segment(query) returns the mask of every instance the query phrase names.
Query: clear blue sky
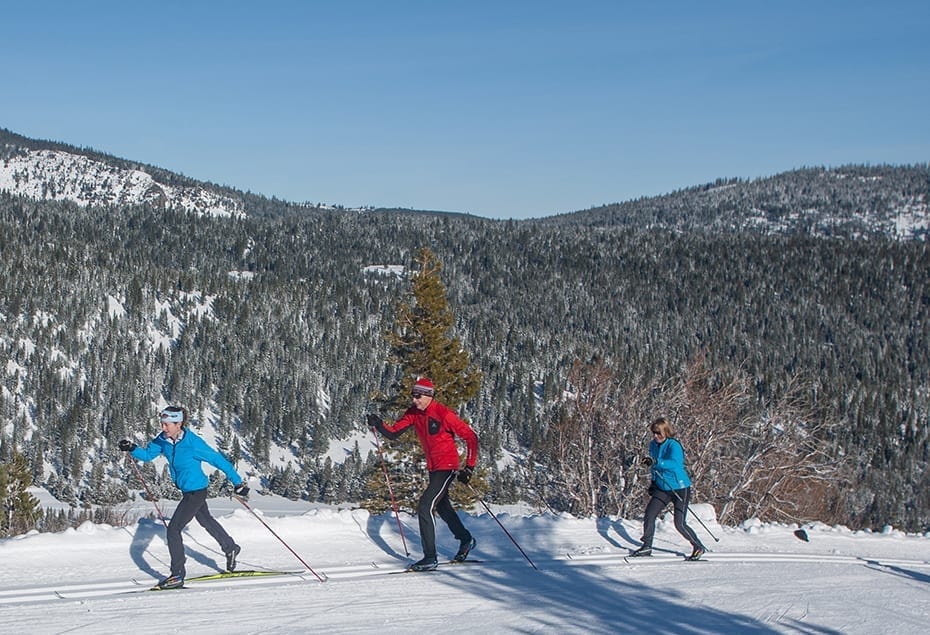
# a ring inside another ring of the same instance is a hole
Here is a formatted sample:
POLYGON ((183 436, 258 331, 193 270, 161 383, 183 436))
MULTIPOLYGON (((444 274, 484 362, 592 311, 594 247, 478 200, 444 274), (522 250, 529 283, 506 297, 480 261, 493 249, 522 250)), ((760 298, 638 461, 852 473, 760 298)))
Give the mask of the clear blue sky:
POLYGON ((923 1, 597 1, 308 1, 0 1, 0 57, 3 67, 0 126, 26 136, 84 146, 221 184, 288 200, 456 211, 497 218, 538 217, 664 193, 724 177, 757 178, 804 166, 930 161, 930 2, 923 1))

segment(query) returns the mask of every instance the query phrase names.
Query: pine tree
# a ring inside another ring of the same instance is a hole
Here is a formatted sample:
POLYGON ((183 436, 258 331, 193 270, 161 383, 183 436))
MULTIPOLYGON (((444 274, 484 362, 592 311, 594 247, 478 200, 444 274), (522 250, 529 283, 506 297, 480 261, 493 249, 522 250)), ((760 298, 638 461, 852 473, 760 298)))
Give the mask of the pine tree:
POLYGON ((427 376, 434 382, 437 397, 451 409, 457 410, 478 393, 481 381, 481 372, 471 366, 468 355, 458 338, 450 335, 455 319, 448 303, 446 290, 440 278, 442 264, 429 249, 423 248, 415 258, 420 270, 414 274, 408 298, 398 307, 394 328, 386 337, 391 349, 391 361, 400 365, 404 371, 399 393, 395 394, 389 402, 390 409, 401 412, 408 407, 410 390, 418 377, 427 376))
MULTIPOLYGON (((418 377, 430 377, 435 387, 435 398, 456 411, 479 392, 481 373, 473 367, 459 339, 451 334, 454 324, 454 316, 448 304, 446 290, 440 278, 442 265, 430 249, 420 249, 416 259, 419 269, 413 276, 410 292, 398 307, 393 328, 385 337, 391 349, 389 361, 401 366, 401 380, 395 385, 393 394, 378 396, 383 410, 400 416, 410 405, 410 393, 418 377)), ((426 486, 425 458, 416 435, 408 433, 395 440, 383 442, 384 456, 398 505, 411 511, 416 509, 418 496, 426 486)), ((366 503, 376 512, 388 509, 389 497, 386 481, 380 469, 374 469, 369 476, 369 485, 374 497, 366 503)), ((459 487, 450 493, 457 502, 472 504, 474 496, 459 487)), ((477 477, 473 482, 474 487, 481 488, 485 485, 477 477)))
POLYGON ((42 515, 38 500, 29 493, 27 488, 32 484, 32 480, 30 470, 24 456, 15 450, 10 460, 5 464, 0 464, 0 536, 10 536, 23 534, 35 528, 42 515))

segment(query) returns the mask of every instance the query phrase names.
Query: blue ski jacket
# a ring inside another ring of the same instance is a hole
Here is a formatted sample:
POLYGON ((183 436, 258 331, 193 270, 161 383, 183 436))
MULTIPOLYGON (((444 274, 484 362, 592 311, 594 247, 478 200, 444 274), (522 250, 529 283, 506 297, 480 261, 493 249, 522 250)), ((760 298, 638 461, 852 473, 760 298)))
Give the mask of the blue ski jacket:
POLYGON ((144 461, 150 461, 162 454, 167 458, 170 474, 178 488, 185 493, 208 488, 209 480, 202 467, 202 463, 205 462, 224 472, 234 486, 239 485, 243 480, 229 461, 221 454, 212 448, 200 437, 188 429, 185 429, 176 443, 161 433, 150 442, 145 448, 138 446, 130 453, 133 458, 144 461))
POLYGON ((684 451, 680 442, 673 438, 667 438, 660 444, 654 439, 650 442, 649 451, 650 455, 655 461, 651 468, 651 476, 657 487, 664 491, 669 491, 691 487, 691 482, 684 465, 684 451))

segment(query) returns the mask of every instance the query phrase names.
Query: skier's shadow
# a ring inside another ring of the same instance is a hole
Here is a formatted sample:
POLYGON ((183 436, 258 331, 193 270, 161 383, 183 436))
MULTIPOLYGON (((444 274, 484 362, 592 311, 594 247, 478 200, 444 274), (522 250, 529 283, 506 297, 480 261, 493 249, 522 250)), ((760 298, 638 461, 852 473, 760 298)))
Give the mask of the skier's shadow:
POLYGON ((616 533, 632 545, 638 545, 639 541, 635 540, 628 532, 621 521, 612 521, 606 518, 597 518, 597 531, 605 540, 618 549, 629 549, 629 545, 623 545, 610 535, 610 529, 613 528, 616 533))
POLYGON ((161 574, 153 568, 148 562, 145 556, 148 551, 151 544, 158 536, 164 540, 165 527, 160 522, 156 522, 150 519, 143 518, 138 521, 130 547, 130 555, 133 561, 140 570, 154 578, 158 578, 161 574))
MULTIPOLYGON (((381 536, 380 530, 385 522, 384 517, 369 515, 367 523, 366 532, 370 539, 381 549, 386 553, 398 559, 404 559, 410 556, 410 554, 402 554, 389 545, 381 536)), ((403 534, 409 551, 410 546, 409 542, 411 537, 408 533, 403 534)), ((419 538, 416 538, 417 543, 419 538)))
MULTIPOLYGON (((621 521, 611 521, 605 518, 597 518, 597 531, 605 540, 618 549, 630 549, 629 545, 622 545, 610 536, 609 532, 612 527, 616 533, 635 547, 641 545, 641 539, 633 538, 626 529, 621 521)), ((689 555, 676 548, 663 548, 653 544, 653 551, 671 553, 677 555, 684 556, 689 555)), ((657 542, 665 542, 661 539, 657 539, 657 542)))
MULTIPOLYGON (((165 577, 162 573, 155 569, 148 561, 147 554, 155 560, 166 569, 170 569, 170 562, 166 562, 151 553, 149 547, 156 538, 166 539, 166 527, 160 522, 144 518, 139 520, 130 547, 130 555, 133 561, 140 570, 154 578, 165 577)), ((189 533, 185 532, 185 553, 187 557, 205 566, 218 571, 224 571, 215 559, 204 553, 190 549, 188 544, 193 543, 205 548, 201 543, 193 538, 189 533)))

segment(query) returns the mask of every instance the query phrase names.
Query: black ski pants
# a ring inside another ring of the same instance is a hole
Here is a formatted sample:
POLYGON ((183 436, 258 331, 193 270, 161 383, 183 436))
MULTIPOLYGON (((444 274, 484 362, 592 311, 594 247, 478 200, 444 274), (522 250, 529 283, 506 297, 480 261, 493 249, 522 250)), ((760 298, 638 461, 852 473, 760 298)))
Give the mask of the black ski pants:
POLYGON ((438 513, 456 538, 461 542, 469 540, 472 536, 462 523, 449 498, 448 491, 457 472, 449 470, 442 470, 429 472, 429 483, 426 489, 419 499, 418 512, 420 535, 424 557, 433 559, 437 558, 434 512, 438 513))

